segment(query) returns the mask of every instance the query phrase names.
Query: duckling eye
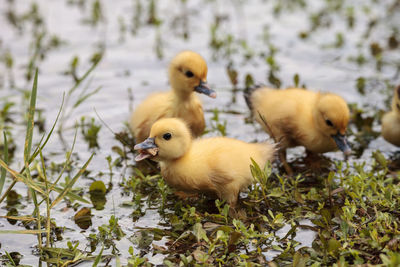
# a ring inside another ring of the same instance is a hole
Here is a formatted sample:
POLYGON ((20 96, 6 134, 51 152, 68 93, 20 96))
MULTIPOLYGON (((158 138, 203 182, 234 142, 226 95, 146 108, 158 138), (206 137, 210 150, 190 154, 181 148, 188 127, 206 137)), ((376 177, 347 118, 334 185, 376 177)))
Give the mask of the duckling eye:
POLYGON ((188 78, 190 78, 194 76, 193 72, 190 71, 186 71, 185 74, 188 78))
POLYGON ((163 139, 168 140, 170 140, 172 136, 171 135, 170 133, 166 133, 163 135, 163 139))
POLYGON ((327 118, 326 123, 327 125, 331 127, 333 127, 333 123, 328 119, 327 118))

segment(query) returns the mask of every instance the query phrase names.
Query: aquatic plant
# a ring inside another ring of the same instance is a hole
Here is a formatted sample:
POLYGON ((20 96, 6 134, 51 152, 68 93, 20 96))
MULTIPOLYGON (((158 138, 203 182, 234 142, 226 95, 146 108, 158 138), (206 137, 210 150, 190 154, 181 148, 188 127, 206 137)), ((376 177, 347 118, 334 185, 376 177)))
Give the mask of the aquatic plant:
POLYGON ((68 266, 155 266, 346 266, 361 265, 396 266, 400 265, 399 211, 399 153, 379 136, 382 114, 389 109, 393 89, 398 81, 400 66, 398 55, 400 32, 398 23, 399 1, 354 1, 341 0, 319 1, 221 1, 209 0, 151 1, 139 0, 118 2, 102 1, 65 0, 45 3, 37 2, 26 5, 17 1, 5 1, 2 14, 4 22, 0 44, 0 146, 0 263, 6 266, 31 265, 68 266), (258 127, 244 123, 248 113, 241 95, 244 88, 258 84, 283 88, 290 86, 336 91, 350 101, 351 119, 348 133, 354 153, 346 162, 335 152, 320 158, 306 157, 301 149, 289 152, 289 160, 295 175, 285 176, 281 166, 275 162, 264 166, 251 165, 254 182, 240 197, 239 206, 234 213, 225 202, 202 195, 184 195, 167 186, 154 163, 135 164, 132 150, 134 143, 126 123, 130 106, 135 106, 143 96, 142 91, 153 91, 165 85, 165 73, 159 71, 180 49, 194 49, 210 61, 208 81, 218 93, 217 103, 204 102, 207 127, 209 135, 223 135, 260 142, 268 138, 258 127), (36 74, 37 65, 41 69, 39 86, 36 74), (62 90, 66 90, 63 104, 61 100, 62 90))

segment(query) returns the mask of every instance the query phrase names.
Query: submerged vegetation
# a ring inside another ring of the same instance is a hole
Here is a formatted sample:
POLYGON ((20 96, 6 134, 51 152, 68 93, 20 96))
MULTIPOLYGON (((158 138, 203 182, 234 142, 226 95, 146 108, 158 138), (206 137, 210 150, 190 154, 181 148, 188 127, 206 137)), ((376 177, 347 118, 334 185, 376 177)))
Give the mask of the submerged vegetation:
POLYGON ((389 108, 394 86, 399 83, 400 1, 297 0, 293 1, 215 1, 211 0, 151 1, 137 0, 111 3, 99 0, 31 1, 29 5, 15 0, 10 0, 0 8, 3 28, 0 38, 0 143, 0 261, 2 266, 73 266, 288 266, 344 266, 357 265, 400 266, 400 158, 398 149, 386 143, 380 136, 380 119, 389 108), (296 174, 288 178, 280 165, 250 166, 255 182, 241 197, 237 215, 231 217, 227 203, 200 195, 184 196, 167 185, 154 164, 146 163, 135 165, 132 138, 125 124, 131 108, 152 91, 166 86, 165 61, 182 49, 195 50, 209 60, 209 82, 218 93, 217 100, 205 100, 207 126, 206 135, 223 135, 249 141, 263 141, 268 137, 251 123, 241 95, 244 88, 261 82, 279 88, 293 86, 331 91, 343 96, 349 102, 352 116, 348 134, 354 153, 347 161, 338 153, 330 153, 316 160, 305 156, 302 150, 295 149, 288 155, 296 174))

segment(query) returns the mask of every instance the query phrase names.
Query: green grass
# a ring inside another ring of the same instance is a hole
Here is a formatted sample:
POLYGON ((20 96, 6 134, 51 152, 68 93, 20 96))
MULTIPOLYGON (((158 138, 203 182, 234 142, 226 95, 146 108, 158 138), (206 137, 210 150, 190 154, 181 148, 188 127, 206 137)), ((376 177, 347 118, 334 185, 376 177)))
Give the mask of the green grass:
MULTIPOLYGON (((164 266, 400 266, 400 260, 400 178, 398 153, 391 154, 375 151, 370 155, 361 157, 369 146, 379 135, 378 128, 383 112, 372 103, 350 104, 352 117, 349 133, 354 151, 354 163, 322 159, 321 168, 313 169, 303 157, 291 162, 295 175, 288 177, 278 164, 250 166, 255 182, 242 197, 236 216, 231 216, 229 206, 222 201, 200 196, 182 199, 164 181, 155 165, 149 164, 135 166, 132 159, 133 142, 128 132, 117 133, 113 141, 102 142, 102 137, 108 134, 100 129, 105 122, 79 114, 79 110, 96 94, 103 93, 102 86, 92 87, 95 72, 110 48, 108 39, 97 43, 89 55, 71 55, 71 60, 64 73, 70 80, 55 121, 48 124, 43 114, 49 112, 47 102, 41 103, 37 66, 69 41, 49 32, 39 4, 33 4, 20 14, 13 1, 8 1, 5 15, 12 29, 29 38, 28 56, 24 62, 6 44, 0 47, 0 62, 7 70, 6 74, 0 73, 0 82, 9 81, 10 96, 1 97, 0 124, 3 135, 0 163, 0 195, 2 227, 0 231, 0 261, 2 265, 17 266, 23 258, 34 258, 50 266, 85 265, 102 266, 152 266, 147 256, 161 255, 164 266), (33 86, 26 91, 18 79, 21 65, 27 82, 33 86), (1 235, 13 236, 20 246, 9 248, 1 235), (303 233, 308 233, 312 242, 311 246, 302 245, 298 238, 303 233), (34 247, 25 246, 25 235, 35 236, 34 247), (62 143, 62 151, 48 145, 51 140, 62 143), (78 123, 68 129, 65 125, 76 117, 78 123), (89 169, 91 165, 105 163, 103 169, 89 169), (149 218, 159 222, 153 228, 147 225, 149 218), (89 147, 89 151, 75 151, 83 144, 89 147), (69 145, 65 137, 72 132, 73 139, 69 145), (12 97, 21 94, 21 104, 12 97), (22 137, 17 130, 23 127, 25 132, 22 137), (89 62, 81 61, 86 56, 90 58, 89 62)), ((68 0, 68 4, 79 8, 84 27, 90 27, 100 32, 117 19, 121 44, 150 33, 153 37, 151 44, 155 58, 170 58, 169 52, 177 40, 189 44, 203 25, 209 30, 202 38, 208 45, 202 53, 212 55, 214 62, 208 65, 225 69, 227 85, 219 90, 231 100, 204 107, 208 119, 208 134, 232 136, 231 121, 247 116, 247 111, 237 105, 242 89, 262 81, 274 87, 296 86, 305 87, 313 82, 300 65, 294 73, 286 73, 286 67, 281 60, 288 55, 296 57, 296 50, 277 42, 280 33, 272 31, 272 25, 261 23, 252 29, 236 29, 236 22, 222 13, 219 1, 202 1, 202 10, 195 10, 190 0, 177 1, 176 13, 160 12, 159 1, 133 0, 131 13, 107 17, 105 1, 68 0), (209 12, 205 17, 196 13, 209 12)), ((336 69, 343 67, 361 73, 356 79, 346 82, 346 86, 358 93, 361 100, 368 103, 371 93, 383 95, 383 104, 388 107, 400 64, 393 55, 398 49, 400 39, 398 26, 389 19, 399 13, 398 7, 385 3, 366 1, 356 6, 349 1, 321 1, 319 6, 312 8, 304 0, 267 2, 273 6, 271 13, 261 16, 273 16, 274 23, 281 23, 280 19, 306 12, 306 22, 300 31, 290 36, 290 42, 321 50, 329 56, 322 61, 336 69), (355 27, 362 23, 364 27, 361 36, 356 36, 355 27), (376 39, 375 35, 383 29, 385 38, 376 39), (387 16, 374 16, 381 7, 387 16), (335 29, 338 20, 347 29, 335 29)), ((232 1, 233 7, 239 14, 250 1, 232 1)), ((117 78, 128 76, 131 70, 124 70, 117 78)), ((132 87, 134 93, 143 88, 132 87)), ((142 81, 144 89, 150 82, 142 81)))
MULTIPOLYGON (((0 234, 32 234, 37 235, 38 241, 38 247, 40 255, 49 249, 50 245, 55 252, 57 249, 53 247, 53 242, 50 237, 51 231, 51 210, 59 203, 67 197, 74 200, 80 201, 85 203, 89 203, 89 201, 73 193, 72 189, 77 180, 82 176, 93 157, 93 153, 90 157, 73 177, 63 186, 59 186, 58 183, 65 169, 65 165, 56 181, 48 181, 46 166, 43 155, 43 151, 44 147, 51 136, 61 111, 61 109, 53 126, 46 139, 43 136, 33 153, 31 154, 34 126, 35 109, 38 86, 38 70, 36 70, 30 97, 30 103, 28 113, 24 151, 24 167, 20 172, 16 172, 7 165, 8 160, 6 135, 4 134, 5 141, 4 146, 5 151, 4 154, 5 160, 0 160, 0 164, 2 168, 1 175, 2 187, 6 176, 5 172, 7 172, 13 177, 13 181, 8 188, 2 197, 0 202, 8 196, 16 182, 23 182, 32 196, 34 206, 34 210, 30 216, 18 217, 13 217, 12 219, 24 221, 34 221, 36 225, 36 230, 1 230, 0 234), (31 165, 35 160, 38 155, 40 155, 41 173, 44 182, 34 179, 31 174, 32 167, 31 165), (46 233, 46 244, 43 246, 42 233, 46 233), (59 193, 53 200, 51 194, 53 191, 59 193), (46 216, 44 219, 41 213, 43 209, 46 211, 46 216), (41 222, 46 222, 45 227, 41 222), (42 207, 44 202, 45 208, 42 207)), ((73 258, 70 263, 75 262, 83 258, 86 259, 86 256, 82 254, 81 256, 73 258)), ((51 262, 53 258, 50 257, 43 260, 51 262)), ((68 157, 66 163, 70 160, 68 157)), ((56 261, 61 263, 61 260, 56 261)), ((62 255, 62 248, 60 252, 62 255)))

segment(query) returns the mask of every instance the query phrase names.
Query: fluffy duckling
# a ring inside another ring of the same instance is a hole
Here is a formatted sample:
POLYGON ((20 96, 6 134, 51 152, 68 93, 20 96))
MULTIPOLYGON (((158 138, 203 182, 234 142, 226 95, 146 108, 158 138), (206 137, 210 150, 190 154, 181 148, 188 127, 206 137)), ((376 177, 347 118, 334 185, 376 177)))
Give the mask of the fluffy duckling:
POLYGON ((200 101, 194 92, 205 94, 213 98, 216 98, 216 93, 208 87, 206 80, 207 76, 207 65, 204 59, 197 53, 190 51, 183 51, 176 56, 171 62, 169 66, 169 79, 172 89, 168 92, 155 93, 151 95, 140 104, 133 113, 131 119, 131 127, 137 142, 141 142, 147 138, 150 132, 151 127, 154 122, 161 118, 176 117, 182 118, 189 126, 193 135, 196 137, 202 134, 205 128, 205 124, 202 106, 200 101))
POLYGON ((340 97, 334 94, 314 92, 296 88, 292 88, 283 90, 279 90, 263 87, 247 89, 245 93, 245 99, 255 118, 263 127, 267 133, 279 143, 281 149, 279 155, 282 162, 287 172, 292 173, 290 168, 286 161, 286 148, 298 146, 303 146, 309 151, 316 153, 322 153, 335 150, 338 148, 346 154, 351 152, 345 134, 349 119, 349 110, 345 101, 340 97))
POLYGON ((400 147, 400 85, 396 88, 395 89, 394 94, 392 102, 392 111, 389 112, 384 115, 382 119, 382 135, 386 141, 387 141, 393 144, 400 147))
POLYGON ((234 139, 223 137, 218 137, 199 139, 192 139, 189 128, 183 120, 176 118, 165 118, 154 123, 151 129, 149 137, 143 142, 135 146, 135 150, 139 150, 139 154, 136 158, 136 162, 146 158, 159 162, 161 169, 161 174, 168 184, 176 189, 190 193, 197 192, 210 193, 226 200, 231 207, 235 207, 240 190, 248 186, 252 181, 252 175, 250 170, 251 158, 261 166, 264 166, 268 161, 272 160, 274 152, 274 146, 268 143, 262 143, 252 144, 234 139))

